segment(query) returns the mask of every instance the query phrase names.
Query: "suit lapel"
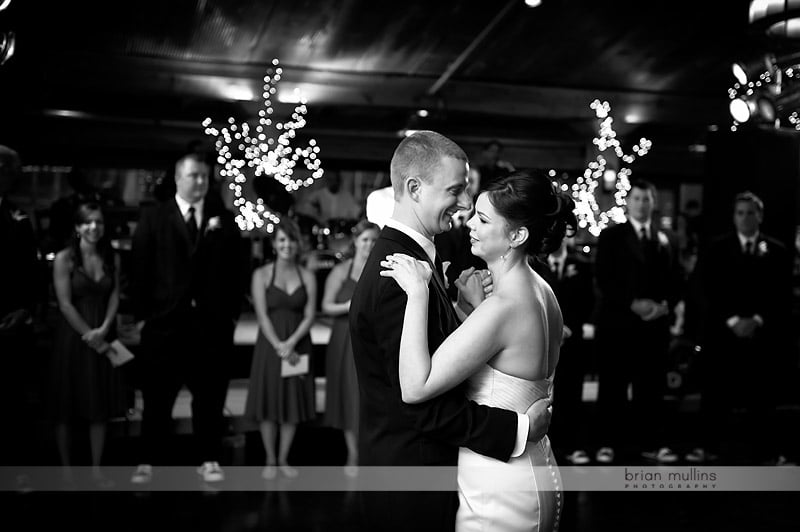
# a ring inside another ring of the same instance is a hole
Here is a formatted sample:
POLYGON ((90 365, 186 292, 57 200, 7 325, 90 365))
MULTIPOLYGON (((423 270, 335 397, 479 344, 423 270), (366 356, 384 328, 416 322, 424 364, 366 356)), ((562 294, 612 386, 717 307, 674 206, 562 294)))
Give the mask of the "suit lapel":
POLYGON ((625 222, 625 241, 635 257, 641 262, 645 262, 644 252, 639 238, 630 222, 625 222))
POLYGON ((190 240, 188 229, 175 199, 174 198, 170 200, 170 206, 167 212, 168 214, 169 222, 175 229, 177 233, 181 235, 181 239, 187 252, 191 255, 194 247, 190 240))
POLYGON ((408 251, 410 255, 419 260, 423 260, 427 262, 433 270, 433 274, 430 283, 434 288, 433 292, 439 300, 440 307, 444 309, 447 314, 445 320, 449 323, 445 332, 448 334, 460 323, 456 315, 449 297, 446 292, 443 282, 441 278, 441 274, 420 245, 407 235, 402 232, 390 227, 384 227, 381 234, 382 237, 395 241, 408 251))

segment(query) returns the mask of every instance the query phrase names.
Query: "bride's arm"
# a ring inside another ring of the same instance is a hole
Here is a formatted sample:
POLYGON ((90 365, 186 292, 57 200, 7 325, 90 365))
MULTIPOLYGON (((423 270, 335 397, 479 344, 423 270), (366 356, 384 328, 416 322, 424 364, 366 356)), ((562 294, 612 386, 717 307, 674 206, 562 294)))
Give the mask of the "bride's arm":
POLYGON ((399 358, 399 377, 403 401, 407 403, 419 403, 441 394, 462 382, 476 371, 502 348, 498 333, 503 320, 501 301, 497 298, 490 298, 481 304, 453 334, 447 337, 431 358, 427 337, 428 313, 428 281, 430 274, 428 266, 409 257, 394 255, 394 262, 386 262, 382 265, 392 269, 381 272, 382 276, 393 277, 408 295, 404 316, 399 358))

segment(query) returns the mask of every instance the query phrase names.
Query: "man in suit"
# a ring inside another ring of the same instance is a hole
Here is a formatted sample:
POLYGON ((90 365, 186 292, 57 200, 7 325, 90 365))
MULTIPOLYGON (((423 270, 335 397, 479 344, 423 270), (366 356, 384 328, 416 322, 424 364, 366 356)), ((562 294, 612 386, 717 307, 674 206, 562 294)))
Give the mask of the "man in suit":
MULTIPOLYGON (((27 214, 11 202, 9 195, 21 174, 21 161, 16 151, 0 144, 0 247, 2 254, 0 261, 0 373, 3 377, 0 387, 0 413, 9 434, 0 439, 0 465, 31 465, 33 408, 31 404, 30 391, 34 376, 33 369, 37 361, 34 345, 32 319, 37 293, 37 247, 33 227, 27 214)), ((18 488, 25 489, 26 479, 17 478, 18 488)))
POLYGON ((703 444, 688 454, 687 460, 700 463, 716 457, 720 450, 720 441, 728 427, 724 420, 737 407, 749 410, 754 415, 752 426, 753 448, 763 459, 785 461, 778 453, 782 444, 774 422, 774 410, 782 376, 789 374, 792 367, 790 354, 791 258, 785 246, 759 230, 765 213, 762 201, 753 193, 745 192, 735 196, 733 214, 734 232, 723 235, 712 241, 698 264, 706 306, 705 338, 701 361, 702 425, 703 444))
POLYGON ((594 329, 590 324, 594 307, 594 295, 592 265, 574 249, 574 238, 566 237, 557 251, 548 256, 548 268, 541 272, 554 291, 562 311, 564 323, 564 337, 554 381, 554 407, 558 412, 550 431, 551 440, 568 463, 582 466, 590 461, 585 449, 587 416, 582 403, 584 378, 589 368, 589 345, 585 334, 594 329))
MULTIPOLYGON (((390 253, 404 253, 429 262, 435 272, 430 282, 431 297, 428 312, 428 340, 432 353, 460 323, 445 289, 440 261, 436 254, 434 236, 450 229, 454 213, 471 208, 471 199, 466 190, 468 165, 466 156, 461 148, 449 139, 435 132, 422 131, 405 138, 394 152, 390 171, 395 200, 394 209, 371 253, 351 300, 350 329, 360 391, 359 457, 361 466, 456 466, 459 445, 503 461, 521 453, 528 438, 539 440, 550 425, 546 402, 537 402, 527 416, 466 401, 463 388, 459 387, 425 403, 413 405, 402 402, 398 375, 399 351, 406 295, 394 281, 380 276, 380 262, 390 253)), ((369 492, 365 494, 365 509, 370 526, 376 529, 417 530, 453 530, 458 500, 453 492, 412 493, 369 492)))
POLYGON ((228 375, 234 328, 240 311, 248 266, 244 244, 232 214, 215 194, 209 194, 210 167, 201 154, 189 154, 179 159, 175 166, 176 193, 172 198, 143 211, 133 238, 132 302, 137 321, 143 321, 140 362, 144 408, 142 415, 142 434, 144 441, 144 459, 131 480, 137 483, 149 482, 152 474, 151 463, 165 461, 164 451, 171 428, 173 405, 182 386, 187 385, 192 395, 192 422, 198 457, 203 464, 198 471, 206 482, 222 481, 224 475, 218 463, 225 424, 223 412, 228 386, 228 375))
POLYGON ((632 182, 627 198, 627 222, 604 229, 598 238, 595 268, 595 277, 599 299, 596 319, 599 381, 598 400, 602 445, 595 458, 602 463, 611 463, 615 457, 615 447, 628 439, 645 451, 642 456, 660 463, 671 463, 677 461, 677 455, 659 439, 656 429, 663 420, 663 398, 665 389, 668 349, 670 341, 670 316, 680 294, 681 272, 674 243, 664 232, 656 227, 651 217, 657 202, 655 188, 651 183, 641 180, 632 182), (627 403, 627 388, 632 385, 632 419, 624 415, 627 403))

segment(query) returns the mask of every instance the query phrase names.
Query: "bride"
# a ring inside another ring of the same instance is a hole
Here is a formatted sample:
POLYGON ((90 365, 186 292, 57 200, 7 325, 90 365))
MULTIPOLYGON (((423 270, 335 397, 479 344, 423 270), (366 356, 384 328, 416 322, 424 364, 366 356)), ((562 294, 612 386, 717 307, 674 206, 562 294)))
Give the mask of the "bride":
MULTIPOLYGON (((469 398, 479 403, 524 413, 533 402, 551 394, 553 377, 558 360, 563 326, 561 311, 551 288, 529 265, 527 257, 548 253, 558 248, 568 228, 575 228, 574 204, 568 196, 556 192, 551 181, 545 176, 519 172, 495 182, 477 198, 475 215, 469 221, 471 252, 485 260, 493 280, 493 294, 479 304, 463 323, 431 356, 427 341, 428 281, 432 274, 428 264, 403 254, 388 255, 383 263, 382 276, 393 278, 407 294, 399 361, 399 374, 403 402, 418 403, 436 396, 467 380, 469 398)), ((560 478, 549 440, 546 436, 538 442, 529 442, 523 454, 505 463, 460 448, 458 465, 459 507, 455 530, 548 531, 557 529, 561 510, 560 478)), ((461 277, 460 283, 480 283, 477 275, 461 277)))

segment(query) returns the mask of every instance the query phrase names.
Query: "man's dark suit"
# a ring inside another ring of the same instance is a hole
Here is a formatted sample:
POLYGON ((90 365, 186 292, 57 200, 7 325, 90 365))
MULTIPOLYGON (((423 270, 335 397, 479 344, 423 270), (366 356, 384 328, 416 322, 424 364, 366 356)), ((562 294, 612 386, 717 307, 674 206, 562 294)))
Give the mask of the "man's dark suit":
MULTIPOLYGON (((421 260, 429 260, 422 248, 406 234, 387 226, 382 232, 366 264, 351 301, 350 328, 360 391, 359 457, 361 466, 457 466, 458 446, 468 447, 476 452, 505 461, 509 459, 515 443, 517 416, 512 412, 486 407, 466 400, 462 385, 422 404, 410 405, 402 402, 398 371, 400 341, 407 296, 394 280, 380 276, 380 261, 391 253, 404 253, 421 260)), ((407 492, 402 494, 370 493, 364 498, 370 525, 399 530, 453 530, 457 500, 454 493, 440 492, 417 494, 407 492)), ((458 320, 442 283, 440 273, 434 273, 429 289, 428 332, 429 348, 433 352, 458 325, 458 320)))
POLYGON ((682 279, 676 247, 666 234, 652 226, 649 241, 642 242, 629 221, 603 230, 598 240, 595 267, 595 277, 599 300, 595 323, 598 354, 599 387, 598 404, 601 422, 602 439, 614 447, 625 439, 624 429, 635 426, 640 446, 649 447, 655 444, 655 427, 660 421, 666 378, 667 356, 670 338, 670 314, 645 322, 630 309, 634 299, 648 298, 658 302, 666 301, 671 311, 679 298, 682 279), (632 405, 636 425, 624 424, 627 399, 627 387, 630 382, 633 387, 632 405))
POLYGON ((192 394, 192 413, 193 429, 198 445, 199 461, 218 461, 224 427, 223 409, 226 395, 234 327, 241 308, 247 266, 245 242, 241 237, 232 213, 211 196, 205 199, 203 216, 196 245, 190 242, 188 229, 174 197, 143 211, 133 239, 133 271, 131 293, 136 319, 146 321, 142 334, 140 365, 144 406, 142 431, 147 455, 141 463, 156 463, 164 460, 163 448, 170 429, 173 404, 182 385, 186 383, 192 394))
POLYGON ((774 450, 774 435, 769 433, 774 427, 766 426, 780 386, 780 379, 792 366, 789 343, 791 292, 791 259, 784 245, 769 236, 760 234, 752 254, 745 254, 736 233, 730 233, 712 241, 698 263, 706 303, 705 338, 701 361, 702 410, 705 445, 717 451, 724 424, 720 423, 731 407, 740 406, 754 409, 762 426, 753 430, 760 451, 770 455, 774 450), (752 318, 756 314, 764 321, 752 338, 738 338, 726 323, 731 317, 752 318))
POLYGON ((0 245, 3 255, 0 261, 0 322, 12 313, 25 311, 24 317, 12 327, 0 329, 0 411, 5 427, 14 427, 15 435, 7 434, 0 441, 0 465, 31 465, 32 442, 30 437, 33 433, 32 425, 35 414, 31 398, 32 383, 39 372, 40 357, 35 356, 33 328, 28 321, 34 310, 38 288, 41 284, 38 275, 37 245, 31 221, 27 215, 10 203, 8 199, 0 197, 0 245))
POLYGON ((585 258, 572 253, 566 253, 560 274, 547 268, 541 273, 553 289, 561 309, 565 326, 571 330, 571 336, 565 339, 562 345, 554 381, 554 409, 558 414, 553 420, 549 434, 555 448, 559 451, 572 451, 585 448, 584 444, 586 435, 579 432, 586 429, 586 416, 583 410, 582 399, 584 377, 590 366, 588 343, 582 337, 583 324, 591 322, 595 299, 594 294, 592 266, 585 258))

